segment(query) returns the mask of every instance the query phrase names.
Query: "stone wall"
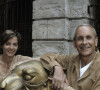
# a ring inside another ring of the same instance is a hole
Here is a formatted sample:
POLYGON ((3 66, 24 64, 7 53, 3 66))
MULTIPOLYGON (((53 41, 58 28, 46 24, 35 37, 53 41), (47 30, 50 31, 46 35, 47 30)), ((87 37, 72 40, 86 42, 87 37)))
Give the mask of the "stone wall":
POLYGON ((69 54, 76 53, 77 51, 74 47, 72 42, 74 34, 76 27, 82 24, 92 24, 93 22, 93 15, 88 14, 88 7, 90 4, 89 0, 35 0, 33 1, 32 20, 33 18, 32 27, 32 35, 33 43, 32 41, 33 56, 39 56, 45 53, 54 53, 65 54, 69 54))

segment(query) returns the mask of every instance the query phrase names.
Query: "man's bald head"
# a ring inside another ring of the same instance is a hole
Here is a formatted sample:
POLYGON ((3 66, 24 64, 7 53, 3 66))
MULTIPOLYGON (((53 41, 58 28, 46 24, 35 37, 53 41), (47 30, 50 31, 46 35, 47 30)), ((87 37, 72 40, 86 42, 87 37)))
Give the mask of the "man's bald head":
POLYGON ((94 27, 88 24, 84 24, 79 26, 76 28, 76 30, 74 36, 74 41, 76 39, 77 31, 79 28, 86 26, 90 28, 91 28, 91 31, 92 29, 96 38, 97 36, 97 35, 96 31, 94 27))

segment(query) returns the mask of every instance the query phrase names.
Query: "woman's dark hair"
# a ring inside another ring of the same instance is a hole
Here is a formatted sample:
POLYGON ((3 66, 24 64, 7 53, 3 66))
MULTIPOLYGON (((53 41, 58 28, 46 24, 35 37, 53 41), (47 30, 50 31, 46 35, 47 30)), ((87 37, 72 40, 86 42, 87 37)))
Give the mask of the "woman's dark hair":
POLYGON ((5 30, 2 34, 0 38, 0 46, 4 45, 7 41, 13 37, 15 37, 16 36, 18 40, 18 46, 21 40, 21 36, 20 33, 17 32, 12 30, 5 30))

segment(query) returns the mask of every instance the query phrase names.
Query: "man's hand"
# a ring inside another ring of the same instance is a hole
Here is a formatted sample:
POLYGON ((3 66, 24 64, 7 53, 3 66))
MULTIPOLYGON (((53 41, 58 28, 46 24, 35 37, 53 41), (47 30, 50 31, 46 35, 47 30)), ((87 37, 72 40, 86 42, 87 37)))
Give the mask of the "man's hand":
POLYGON ((50 80, 52 80, 52 85, 54 89, 59 90, 60 90, 62 86, 63 86, 66 81, 66 75, 65 75, 63 70, 61 66, 54 66, 54 73, 53 78, 51 78, 49 77, 50 80))
POLYGON ((69 85, 67 78, 64 83, 62 83, 60 90, 66 90, 69 85))

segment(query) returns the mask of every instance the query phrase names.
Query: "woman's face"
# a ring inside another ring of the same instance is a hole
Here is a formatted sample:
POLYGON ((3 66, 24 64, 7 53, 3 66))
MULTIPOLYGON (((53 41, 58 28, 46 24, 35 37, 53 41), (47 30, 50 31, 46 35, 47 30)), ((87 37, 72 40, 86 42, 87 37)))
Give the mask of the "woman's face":
POLYGON ((10 57, 13 57, 17 51, 18 49, 18 40, 16 36, 15 36, 10 39, 5 43, 4 44, 2 48, 3 48, 3 55, 10 57))

